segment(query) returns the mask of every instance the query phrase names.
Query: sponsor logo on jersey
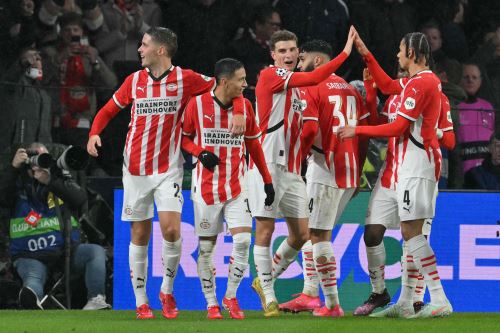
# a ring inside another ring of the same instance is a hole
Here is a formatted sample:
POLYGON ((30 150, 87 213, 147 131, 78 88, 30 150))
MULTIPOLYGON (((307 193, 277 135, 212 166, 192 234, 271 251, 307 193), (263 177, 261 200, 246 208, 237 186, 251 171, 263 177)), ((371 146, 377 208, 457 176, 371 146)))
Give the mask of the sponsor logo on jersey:
POLYGON ((154 115, 171 114, 177 112, 178 108, 178 99, 162 98, 144 98, 136 100, 135 108, 135 112, 137 116, 145 116, 154 115))
POLYGON ((404 105, 407 110, 411 110, 415 108, 416 104, 416 103, 415 99, 411 97, 407 97, 404 103, 404 105))
POLYGON ((203 144, 211 146, 223 146, 230 147, 234 148, 241 147, 243 143, 243 139, 240 137, 232 137, 232 136, 228 129, 206 128, 203 133, 203 144))

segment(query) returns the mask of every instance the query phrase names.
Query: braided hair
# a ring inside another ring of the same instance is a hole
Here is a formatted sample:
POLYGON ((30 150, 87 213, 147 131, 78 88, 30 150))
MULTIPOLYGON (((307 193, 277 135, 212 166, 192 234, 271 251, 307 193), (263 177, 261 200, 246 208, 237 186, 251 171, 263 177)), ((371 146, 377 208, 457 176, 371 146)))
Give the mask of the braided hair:
POLYGON ((409 49, 412 48, 415 53, 414 63, 418 63, 422 57, 425 59, 425 66, 429 66, 431 59, 431 51, 430 46, 426 37, 425 34, 418 32, 413 32, 405 35, 403 39, 406 47, 406 57, 409 57, 409 49))

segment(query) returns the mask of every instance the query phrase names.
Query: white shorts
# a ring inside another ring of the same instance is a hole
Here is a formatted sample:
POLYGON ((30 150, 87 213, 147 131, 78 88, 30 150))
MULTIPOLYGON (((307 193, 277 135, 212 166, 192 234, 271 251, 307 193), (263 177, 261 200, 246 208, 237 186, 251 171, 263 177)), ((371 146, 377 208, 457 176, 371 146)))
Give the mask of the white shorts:
POLYGON ((300 175, 294 173, 288 172, 284 166, 271 163, 266 165, 272 177, 275 194, 275 199, 272 207, 265 207, 264 203, 266 196, 264 189, 264 184, 261 175, 256 167, 248 171, 248 186, 249 200, 252 216, 256 217, 277 218, 283 217, 298 218, 309 218, 307 206, 308 202, 306 188, 305 184, 300 175))
POLYGON ((389 189, 382 186, 379 178, 376 183, 370 197, 365 221, 365 225, 373 225, 375 224, 382 225, 387 229, 400 229, 400 221, 398 213, 398 209, 397 194, 395 190, 389 189))
POLYGON ((432 219, 435 213, 436 193, 436 181, 423 178, 406 178, 398 181, 396 188, 398 204, 398 213, 401 221, 406 221, 422 219, 432 219))
POLYGON ((309 199, 309 205, 308 205, 310 213, 309 224, 309 229, 332 230, 335 224, 339 219, 352 196, 355 191, 355 188, 338 188, 318 183, 314 183, 308 182, 306 187, 309 199))
POLYGON ((194 201, 195 231, 197 236, 206 237, 215 236, 224 230, 223 226, 224 218, 229 229, 240 227, 252 227, 252 218, 250 211, 246 193, 242 193, 237 197, 223 203, 208 205, 202 201, 194 201))
POLYGON ((123 174, 124 197, 123 201, 122 220, 127 221, 142 221, 150 219, 154 216, 154 204, 156 204, 158 211, 178 212, 182 212, 183 199, 182 192, 182 184, 179 182, 175 182, 163 174, 157 175, 137 176, 131 175, 124 167, 123 174))

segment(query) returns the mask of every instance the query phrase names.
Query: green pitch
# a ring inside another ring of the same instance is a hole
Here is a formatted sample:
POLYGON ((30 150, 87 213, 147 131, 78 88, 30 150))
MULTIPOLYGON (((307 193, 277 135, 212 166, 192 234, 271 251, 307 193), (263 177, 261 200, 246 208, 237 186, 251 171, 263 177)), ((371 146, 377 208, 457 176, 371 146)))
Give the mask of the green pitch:
POLYGON ((381 332, 386 333, 395 332, 399 333, 408 332, 436 332, 441 333, 464 332, 486 332, 491 333, 500 332, 500 313, 464 313, 454 314, 448 318, 417 320, 362 318, 352 317, 350 313, 346 317, 338 319, 328 318, 316 318, 307 312, 298 315, 284 314, 277 318, 263 318, 261 312, 253 311, 245 311, 247 318, 242 321, 237 321, 226 318, 227 312, 223 313, 225 320, 209 321, 205 319, 206 313, 201 311, 181 311, 177 320, 167 320, 161 317, 160 311, 155 311, 157 318, 150 320, 135 321, 135 311, 82 311, 78 310, 66 311, 0 311, 0 333, 32 333, 36 332, 51 333, 65 332, 72 333, 84 332, 95 333, 101 332, 120 333, 150 333, 159 332, 166 333, 179 332, 183 333, 198 332, 218 333, 229 332, 241 333, 245 332, 260 333, 325 332, 352 333, 367 332, 372 333, 381 332))

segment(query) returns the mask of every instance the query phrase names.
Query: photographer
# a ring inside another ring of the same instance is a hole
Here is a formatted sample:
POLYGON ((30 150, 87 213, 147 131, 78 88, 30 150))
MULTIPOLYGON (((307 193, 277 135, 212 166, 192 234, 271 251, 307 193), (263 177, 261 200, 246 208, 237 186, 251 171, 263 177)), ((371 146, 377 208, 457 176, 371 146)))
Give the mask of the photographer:
POLYGON ((19 148, 16 152, 11 164, 3 174, 0 180, 0 205, 10 209, 10 250, 14 267, 23 281, 23 286, 19 294, 19 301, 22 308, 35 309, 43 309, 40 300, 44 294, 44 287, 48 273, 53 267, 62 267, 64 249, 63 222, 58 219, 55 205, 59 205, 63 220, 71 219, 71 275, 84 274, 87 290, 88 302, 83 309, 92 310, 111 308, 105 301, 105 250, 96 244, 80 244, 80 230, 74 212, 86 202, 86 194, 65 172, 54 165, 47 170, 38 165, 52 161, 44 144, 34 143, 27 149, 19 148))

